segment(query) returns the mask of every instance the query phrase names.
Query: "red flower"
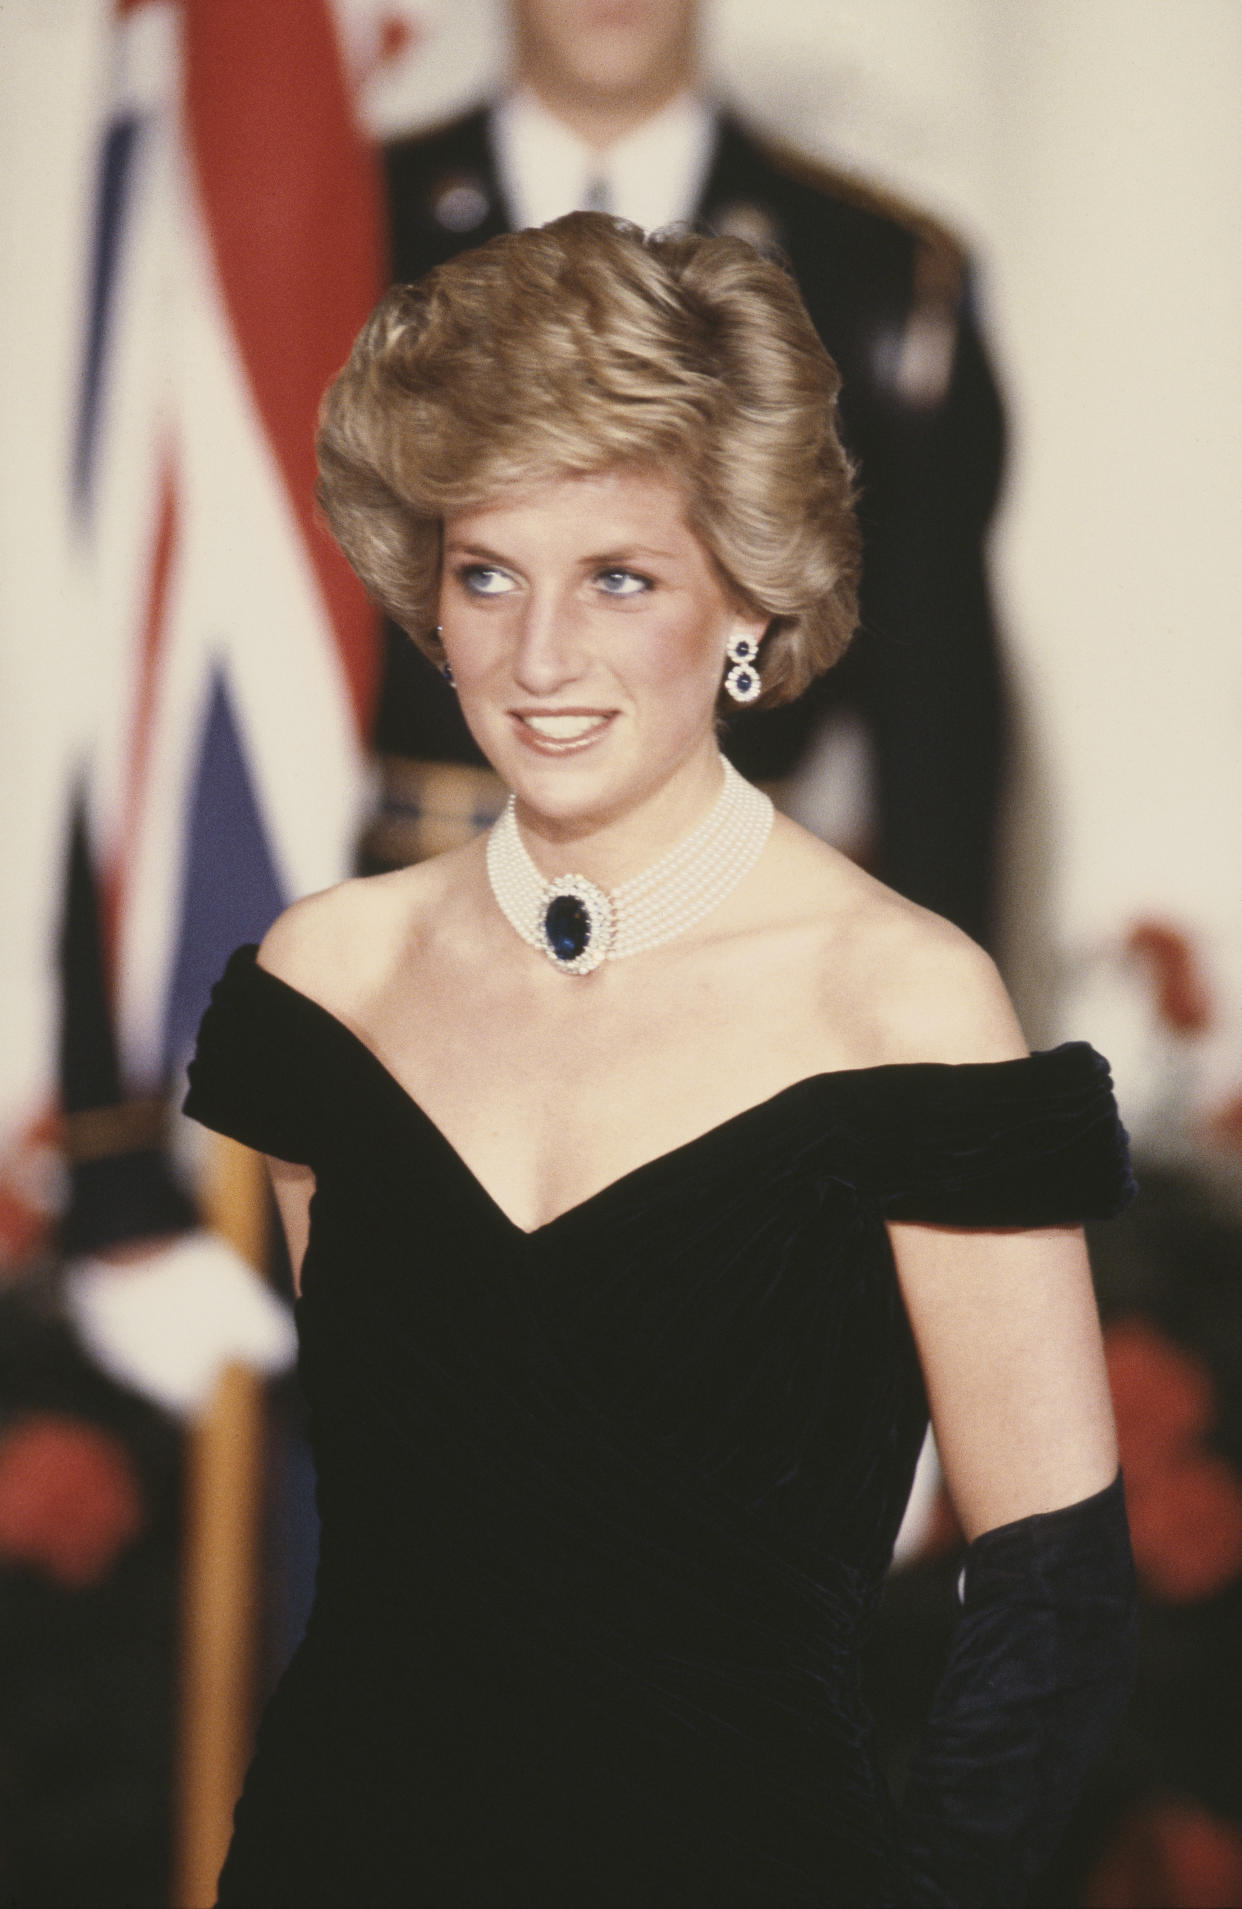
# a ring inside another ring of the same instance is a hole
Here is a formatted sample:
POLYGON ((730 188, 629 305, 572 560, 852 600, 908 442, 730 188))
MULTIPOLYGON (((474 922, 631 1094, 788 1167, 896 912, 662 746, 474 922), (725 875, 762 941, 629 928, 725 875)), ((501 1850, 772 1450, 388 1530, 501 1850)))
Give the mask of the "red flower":
POLYGON ((1144 1319, 1130 1318, 1109 1327, 1105 1340, 1108 1371, 1128 1485, 1164 1468, 1171 1458, 1198 1444, 1213 1422, 1216 1404, 1212 1374, 1201 1360, 1177 1345, 1144 1319))
POLYGON ((1242 1152, 1242 1094, 1237 1094, 1209 1111, 1206 1124, 1209 1137, 1218 1144, 1234 1151, 1242 1152))
POLYGON ((0 1276, 31 1261, 46 1246, 64 1201, 63 1123, 56 1114, 48 1114, 32 1122, 19 1136, 0 1163, 0 1276))
POLYGON ((393 66, 406 56, 423 37, 423 29, 414 19, 396 12, 387 12, 380 17, 378 36, 379 42, 377 64, 382 67, 393 66))
POLYGON ((1191 1602, 1215 1595, 1242 1572, 1242 1479, 1232 1464, 1205 1444, 1216 1414, 1214 1378, 1205 1363, 1142 1320, 1131 1319, 1109 1328, 1104 1341, 1116 1418, 1136 1567, 1145 1588, 1155 1597, 1167 1602, 1191 1602))
POLYGON ((1237 1827, 1192 1803, 1156 1798, 1130 1813, 1090 1874, 1082 1898, 1082 1909, 1236 1909, 1242 1902, 1242 1836, 1237 1827))
POLYGON ((0 1559, 26 1565, 67 1588, 81 1588, 102 1580, 143 1527, 144 1513, 141 1490, 126 1448, 114 1435, 83 1421, 51 1413, 30 1415, 14 1426, 0 1442, 0 1559))
POLYGON ((1160 921, 1145 920, 1135 924, 1127 938, 1127 952, 1146 960, 1152 968, 1157 988, 1157 1012, 1166 1026, 1183 1033, 1203 1033, 1211 1025, 1213 1014, 1211 997, 1196 953, 1188 937, 1176 927, 1160 921))
POLYGON ((1216 1594, 1242 1573, 1242 1480, 1227 1460, 1211 1452, 1195 1452, 1170 1465, 1164 1475, 1127 1495, 1137 1569, 1152 1595, 1166 1602, 1194 1602, 1216 1594))

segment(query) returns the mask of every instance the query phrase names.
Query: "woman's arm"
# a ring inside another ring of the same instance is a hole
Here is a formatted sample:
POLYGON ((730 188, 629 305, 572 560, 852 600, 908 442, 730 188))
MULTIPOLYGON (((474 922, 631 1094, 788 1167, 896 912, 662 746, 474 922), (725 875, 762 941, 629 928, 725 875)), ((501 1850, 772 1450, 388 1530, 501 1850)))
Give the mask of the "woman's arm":
POLYGON ((1117 1451, 1099 1328, 1084 1241, 1077 1226, 1020 1231, 980 1231, 900 1223, 889 1228, 900 1284, 921 1361, 942 1469, 963 1529, 970 1540, 998 1525, 1076 1502, 1104 1488, 1116 1474, 1117 1451))
POLYGON ((309 1166, 292 1163, 267 1155, 267 1162, 286 1238, 295 1292, 300 1294, 302 1266, 309 1238, 310 1222, 310 1203, 315 1187, 315 1174, 309 1166))
MULTIPOLYGON (((1022 1902, 1055 1849, 1087 1774, 1108 1742, 1129 1694, 1136 1643, 1134 1577, 1099 1330, 1085 1249, 1077 1225, 981 1229, 902 1221, 889 1226, 897 1272, 922 1366, 946 1480, 968 1538, 950 1654, 911 1763, 901 1812, 911 1909, 1000 1909, 1022 1902)), ((1026 1052, 999 979, 976 951, 934 934, 925 945, 921 987, 907 988, 893 1017, 905 1058, 948 1062, 1006 1060, 1026 1052)))
MULTIPOLYGON (((902 1294, 920 1357, 945 1480, 968 1539, 1005 1522, 1074 1502, 1106 1486, 1116 1472, 1117 1456, 1098 1322, 1085 1246, 1078 1226, 993 1230, 901 1222, 888 1228, 902 1294)), ((921 911, 909 911, 883 951, 881 1007, 891 1059, 916 1062, 983 1063, 1021 1058, 1028 1049, 1003 983, 990 959, 961 933, 921 911)))
POLYGON ((1106 1746, 1128 1697, 1135 1653, 1134 1584, 1110 1403, 1085 1248, 1077 1227, 982 1233, 904 1224, 891 1229, 901 1284, 922 1362, 946 1481, 969 1542, 959 1588, 960 1605, 948 1660, 910 1766, 901 1812, 911 1909, 1000 1909, 1023 1902, 1036 1875, 1050 1861, 1088 1773, 1106 1746))
MULTIPOLYGON (((946 1481, 969 1541, 951 1650, 911 1763, 901 1808, 907 1894, 912 1909, 999 1909, 1022 1902, 1054 1850, 1085 1782, 1127 1702, 1135 1652, 1135 1589, 1101 1340, 1082 1234, 1077 1226, 967 1227, 896 1221, 889 1230, 902 1293, 918 1349, 946 1481)), ((995 969, 967 942, 931 929, 919 937, 904 987, 889 997, 897 1058, 921 1061, 1002 1061, 1025 1055, 1025 1043, 995 969)))

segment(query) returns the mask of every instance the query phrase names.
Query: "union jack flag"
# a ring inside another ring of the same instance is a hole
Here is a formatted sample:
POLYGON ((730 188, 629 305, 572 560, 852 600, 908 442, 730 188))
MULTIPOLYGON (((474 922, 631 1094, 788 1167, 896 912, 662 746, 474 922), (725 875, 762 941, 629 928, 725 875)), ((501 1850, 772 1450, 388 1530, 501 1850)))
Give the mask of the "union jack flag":
POLYGON ((185 1057, 212 982, 235 944, 260 937, 284 904, 348 873, 363 791, 365 742, 378 662, 374 617, 339 553, 313 515, 314 427, 318 401, 382 285, 378 173, 354 119, 334 18, 323 0, 116 0, 112 29, 112 71, 98 154, 93 243, 72 462, 72 511, 95 696, 87 756, 87 804, 105 894, 115 1016, 126 1092, 165 1085, 185 1057))

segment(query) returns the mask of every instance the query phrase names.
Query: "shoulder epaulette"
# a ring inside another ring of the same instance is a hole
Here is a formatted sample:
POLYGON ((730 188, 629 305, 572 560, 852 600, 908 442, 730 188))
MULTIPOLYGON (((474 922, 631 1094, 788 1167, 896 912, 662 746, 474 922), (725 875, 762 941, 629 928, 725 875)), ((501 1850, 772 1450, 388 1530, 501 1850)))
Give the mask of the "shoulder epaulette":
POLYGON ((953 230, 897 191, 867 179, 847 167, 830 165, 749 126, 746 131, 772 167, 793 182, 843 202, 903 230, 917 247, 916 282, 918 297, 955 306, 961 294, 967 266, 967 248, 953 230))

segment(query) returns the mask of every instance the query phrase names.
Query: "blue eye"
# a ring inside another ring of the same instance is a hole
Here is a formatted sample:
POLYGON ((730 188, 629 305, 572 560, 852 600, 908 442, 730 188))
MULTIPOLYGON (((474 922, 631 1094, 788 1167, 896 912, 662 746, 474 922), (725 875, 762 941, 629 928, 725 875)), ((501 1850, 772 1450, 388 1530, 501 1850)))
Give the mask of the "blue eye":
POLYGON ((471 565, 461 569, 458 574, 465 589, 476 596, 491 597, 509 593, 515 586, 514 579, 506 572, 493 566, 471 565))
POLYGON ((651 580, 637 573, 621 569, 614 569, 599 573, 596 580, 600 587, 606 594, 619 597, 631 596, 647 591, 652 587, 651 580))

